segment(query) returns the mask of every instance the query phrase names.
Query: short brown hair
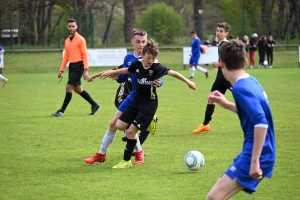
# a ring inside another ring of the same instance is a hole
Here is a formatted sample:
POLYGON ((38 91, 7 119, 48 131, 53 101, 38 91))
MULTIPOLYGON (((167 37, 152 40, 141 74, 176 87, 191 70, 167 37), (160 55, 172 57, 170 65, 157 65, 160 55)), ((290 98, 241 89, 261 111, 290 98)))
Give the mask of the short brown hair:
POLYGON ((194 30, 189 33, 191 34, 197 34, 197 32, 198 31, 194 30))
POLYGON ((225 63, 226 67, 229 71, 232 70, 234 70, 244 68, 244 63, 246 58, 246 54, 245 45, 242 41, 235 39, 233 39, 228 42, 225 42, 220 49, 219 55, 221 60, 225 63))
POLYGON ((133 39, 135 35, 143 36, 147 35, 147 33, 144 29, 138 28, 136 28, 132 30, 132 37, 133 39))
POLYGON ((230 28, 230 26, 225 22, 220 22, 222 23, 218 23, 217 26, 221 28, 224 28, 226 33, 227 32, 228 32, 230 28))
POLYGON ((147 53, 155 56, 156 58, 159 52, 158 45, 158 44, 155 40, 151 39, 149 40, 148 40, 146 45, 144 47, 142 53, 145 55, 147 53))

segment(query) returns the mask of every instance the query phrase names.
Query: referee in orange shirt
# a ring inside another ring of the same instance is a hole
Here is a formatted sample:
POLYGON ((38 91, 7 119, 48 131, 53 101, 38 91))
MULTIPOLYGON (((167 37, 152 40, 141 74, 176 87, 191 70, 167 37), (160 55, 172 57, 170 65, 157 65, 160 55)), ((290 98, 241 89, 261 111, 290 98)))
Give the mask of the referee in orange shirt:
POLYGON ((78 27, 76 19, 70 19, 67 23, 67 28, 69 32, 69 37, 65 41, 64 53, 64 57, 60 68, 60 72, 58 74, 58 78, 62 78, 64 72, 67 64, 69 61, 69 72, 68 81, 66 87, 66 93, 64 101, 62 107, 56 112, 51 115, 57 117, 64 116, 64 113, 68 105, 72 98, 72 92, 74 91, 90 103, 91 107, 91 111, 90 115, 95 115, 101 106, 92 99, 88 92, 83 89, 81 85, 81 76, 83 76, 84 80, 88 77, 88 55, 87 51, 86 42, 84 38, 79 34, 76 31, 78 27))

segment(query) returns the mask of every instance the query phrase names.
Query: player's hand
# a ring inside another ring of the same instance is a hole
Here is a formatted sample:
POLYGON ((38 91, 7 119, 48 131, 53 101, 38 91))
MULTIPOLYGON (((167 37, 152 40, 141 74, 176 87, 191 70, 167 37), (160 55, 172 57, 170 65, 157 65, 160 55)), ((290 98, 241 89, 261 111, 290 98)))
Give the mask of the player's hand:
POLYGON ((159 87, 161 83, 161 79, 160 78, 158 79, 154 81, 153 81, 152 85, 155 87, 159 87))
POLYGON ((93 74, 92 76, 87 77, 86 80, 88 82, 92 82, 94 78, 93 74))
POLYGON ((88 77, 88 70, 84 70, 83 75, 84 80, 86 80, 88 77))
POLYGON ((220 67, 220 63, 218 62, 213 62, 212 65, 215 69, 216 68, 220 67))
POLYGON ((250 176, 254 179, 259 179, 263 178, 262 174, 262 170, 261 170, 259 161, 253 162, 255 161, 251 162, 250 169, 250 176))
POLYGON ((208 98, 209 102, 217 103, 224 108, 227 108, 228 103, 229 103, 225 96, 223 94, 216 90, 216 91, 211 92, 211 93, 208 98))
POLYGON ((101 73, 100 74, 100 79, 104 80, 105 79, 108 77, 112 77, 110 76, 114 73, 112 71, 114 70, 108 70, 106 71, 105 71, 101 73))
POLYGON ((58 78, 61 78, 63 76, 63 72, 60 71, 58 74, 58 78))
POLYGON ((113 73, 115 74, 111 74, 110 79, 111 77, 111 81, 116 80, 119 78, 119 74, 113 73))
POLYGON ((189 88, 194 89, 192 90, 196 90, 196 84, 194 82, 190 81, 188 83, 189 88))

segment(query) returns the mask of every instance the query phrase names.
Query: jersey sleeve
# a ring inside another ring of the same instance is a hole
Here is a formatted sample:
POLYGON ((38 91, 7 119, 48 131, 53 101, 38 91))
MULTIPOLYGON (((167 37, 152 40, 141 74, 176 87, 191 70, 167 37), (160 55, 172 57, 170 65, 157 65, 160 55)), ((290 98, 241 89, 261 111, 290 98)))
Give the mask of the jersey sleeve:
MULTIPOLYGON (((119 83, 123 83, 128 79, 128 75, 124 74, 120 74, 118 79, 116 81, 119 83)), ((121 66, 123 67, 121 68, 129 67, 127 65, 128 61, 127 60, 127 56, 125 56, 123 63, 121 66)))
POLYGON ((238 108, 238 109, 242 109, 247 116, 254 125, 254 126, 259 125, 267 125, 268 123, 265 113, 262 107, 259 99, 252 93, 248 90, 243 88, 234 88, 232 91, 233 94, 235 99, 236 103, 240 105, 238 108))
POLYGON ((154 80, 158 79, 168 74, 168 71, 171 70, 159 63, 157 63, 153 68, 154 73, 155 72, 153 77, 153 81, 154 80))
POLYGON ((128 68, 128 70, 130 73, 134 73, 136 71, 138 63, 140 63, 140 61, 136 60, 138 61, 133 62, 128 68))

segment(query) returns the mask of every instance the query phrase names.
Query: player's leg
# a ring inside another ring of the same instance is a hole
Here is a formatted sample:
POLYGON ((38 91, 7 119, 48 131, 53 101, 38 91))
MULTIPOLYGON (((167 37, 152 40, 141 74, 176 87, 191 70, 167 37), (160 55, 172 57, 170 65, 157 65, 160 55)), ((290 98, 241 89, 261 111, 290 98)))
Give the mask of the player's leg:
POLYGON ((78 94, 84 99, 91 105, 91 113, 88 115, 95 115, 100 108, 101 106, 92 99, 92 98, 87 91, 84 90, 81 85, 81 78, 83 74, 84 70, 84 68, 83 63, 78 63, 74 64, 74 69, 72 73, 73 78, 75 83, 75 86, 74 91, 78 94))
POLYGON ((104 162, 106 158, 106 153, 108 149, 108 148, 113 141, 115 137, 117 132, 116 123, 122 113, 121 111, 117 110, 113 118, 110 122, 109 128, 106 131, 101 143, 99 152, 98 152, 93 156, 84 160, 87 164, 93 164, 96 162, 104 162))
MULTIPOLYGON (((208 103, 206 107, 204 119, 203 123, 199 125, 199 127, 195 130, 193 132, 194 134, 198 134, 202 132, 206 132, 210 131, 210 127, 209 123, 212 119, 212 116, 214 112, 215 106, 215 104, 211 101, 208 98, 208 103)), ((219 74, 219 72, 214 83, 211 89, 211 92, 217 90, 223 94, 225 94, 225 93, 228 88, 228 87, 225 83, 229 82, 227 81, 226 81, 222 74, 219 74)))
POLYGON ((75 86, 73 85, 68 83, 65 88, 66 92, 64 100, 61 108, 54 113, 53 112, 52 116, 57 117, 64 116, 64 113, 66 109, 72 98, 72 93, 74 89, 75 86))
POLYGON ((244 189, 244 187, 237 182, 237 178, 231 179, 228 175, 224 174, 215 184, 206 197, 206 200, 210 200, 223 199, 225 200, 228 199, 237 193, 244 189))
POLYGON ((7 77, 6 79, 2 74, 0 74, 0 78, 2 81, 3 82, 2 87, 4 87, 8 81, 7 77))
MULTIPOLYGON (((135 125, 131 124, 129 128, 126 130, 126 134, 128 138, 127 141, 126 147, 124 150, 123 159, 121 162, 111 168, 118 169, 122 169, 132 167, 131 159, 131 155, 133 152, 136 145, 136 134, 138 130, 138 129, 135 125)), ((120 123, 120 120, 118 120, 117 125, 119 121, 120 123)))

